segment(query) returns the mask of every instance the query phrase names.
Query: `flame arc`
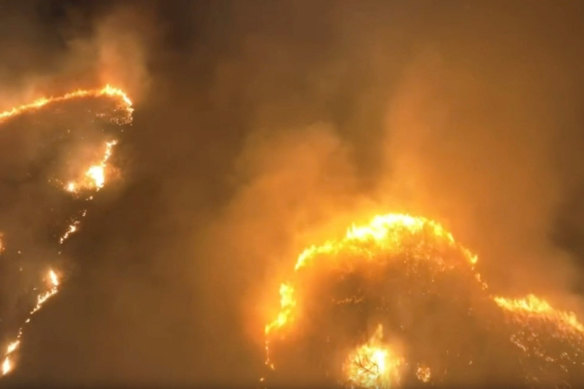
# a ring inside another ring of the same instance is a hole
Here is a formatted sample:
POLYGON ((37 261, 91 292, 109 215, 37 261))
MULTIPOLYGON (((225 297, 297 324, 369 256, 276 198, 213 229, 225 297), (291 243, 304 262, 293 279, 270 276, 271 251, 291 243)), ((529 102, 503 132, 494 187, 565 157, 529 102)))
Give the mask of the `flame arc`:
MULTIPOLYGON (((450 274, 458 274, 468 296, 463 296, 471 305, 461 310, 463 317, 481 314, 479 323, 489 320, 503 320, 506 324, 499 322, 500 329, 491 326, 481 327, 508 342, 510 353, 520 352, 516 357, 520 366, 525 365, 523 379, 530 383, 545 383, 546 371, 550 369, 560 382, 578 374, 578 365, 584 366, 584 326, 573 312, 558 310, 543 298, 530 294, 523 298, 510 298, 494 295, 477 270, 478 256, 458 242, 440 223, 427 218, 401 214, 387 214, 374 216, 367 224, 350 226, 344 236, 307 247, 297 256, 292 276, 280 286, 280 305, 276 316, 264 326, 265 365, 273 372, 280 363, 275 361, 274 352, 275 343, 295 342, 305 327, 315 331, 326 331, 322 336, 328 337, 333 328, 314 324, 314 312, 337 312, 316 308, 329 304, 347 307, 369 304, 387 304, 384 296, 380 296, 384 281, 383 272, 391 266, 392 271, 405 271, 403 285, 413 282, 430 282, 428 289, 422 289, 419 299, 429 293, 438 293, 455 281, 450 274), (329 294, 344 289, 329 289, 323 281, 326 274, 335 274, 331 286, 353 274, 361 274, 360 282, 367 282, 370 288, 363 294, 322 299, 329 294), (561 346, 544 346, 551 341, 560 342, 561 346), (478 314, 472 304, 482 304, 478 314), (439 284, 438 277, 448 280, 439 284), (295 336, 282 336, 291 333, 295 336)), ((376 331, 365 344, 354 344, 343 364, 340 381, 352 388, 385 388, 399 385, 403 375, 417 384, 445 383, 448 376, 440 358, 429 363, 425 357, 418 359, 415 349, 409 350, 411 355, 402 357, 383 341, 382 323, 378 322, 376 331)), ((397 325, 396 332, 403 332, 405 327, 396 324, 396 318, 380 316, 374 312, 374 317, 397 325)), ((399 301, 404 298, 415 299, 415 294, 404 291, 405 297, 391 296, 399 301)), ((339 321, 333 320, 326 325, 339 326, 339 321)), ((383 308, 383 312, 397 313, 389 308, 383 308)), ((467 363, 471 367, 474 361, 470 357, 467 363)), ((459 294, 452 297, 460 300, 459 294)), ((284 352, 280 357, 286 359, 284 352)))
MULTIPOLYGON (((109 98, 117 103, 116 112, 121 111, 122 117, 111 117, 111 121, 119 125, 131 123, 134 109, 132 101, 123 90, 108 84, 101 88, 91 89, 78 89, 59 96, 43 97, 28 103, 14 107, 0 113, 0 124, 11 119, 23 114, 36 112, 52 104, 87 98, 109 98)), ((18 330, 14 339, 7 345, 3 354, 3 361, 0 367, 0 375, 4 376, 14 371, 16 366, 14 358, 22 343, 24 330, 31 321, 32 317, 53 297, 59 292, 62 282, 60 272, 50 267, 44 278, 46 286, 43 292, 37 295, 35 304, 26 317, 23 324, 18 330)), ((87 194, 85 200, 92 200, 94 194, 106 186, 108 163, 119 140, 114 139, 106 141, 102 157, 92 165, 83 170, 82 176, 63 185, 63 190, 68 193, 72 193, 77 196, 81 193, 87 194)), ((75 233, 79 230, 82 218, 86 217, 87 209, 83 209, 78 216, 69 223, 57 241, 61 246, 75 233)), ((0 255, 4 249, 3 236, 0 232, 0 255)))
POLYGON ((60 96, 46 97, 42 97, 31 102, 22 105, 16 106, 0 113, 0 122, 1 122, 25 113, 37 110, 51 104, 77 99, 89 97, 108 97, 118 100, 128 116, 131 117, 133 110, 133 103, 126 93, 120 89, 107 84, 103 87, 98 89, 79 89, 60 96))

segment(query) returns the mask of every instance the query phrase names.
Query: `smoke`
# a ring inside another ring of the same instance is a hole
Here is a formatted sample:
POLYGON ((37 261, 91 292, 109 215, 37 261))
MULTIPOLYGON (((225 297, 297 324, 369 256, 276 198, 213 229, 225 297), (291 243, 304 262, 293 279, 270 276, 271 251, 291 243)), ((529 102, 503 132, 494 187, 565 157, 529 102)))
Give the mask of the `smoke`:
POLYGON ((138 100, 149 86, 147 63, 149 59, 147 47, 155 44, 157 28, 153 24, 154 16, 148 14, 148 8, 141 9, 128 5, 101 2, 81 7, 50 2, 29 2, 19 6, 12 4, 3 4, 3 37, 0 41, 3 54, 3 64, 0 71, 3 88, 0 98, 3 106, 10 107, 51 93, 57 95, 76 88, 94 88, 108 83, 121 88, 138 100))
MULTIPOLYGON (((39 317, 22 349, 21 369, 11 378, 16 382, 222 384, 256 383, 263 369, 263 325, 277 299, 277 286, 292 270, 296 255, 309 245, 342 235, 349 224, 366 220, 376 213, 406 211, 440 220, 463 244, 479 254, 479 268, 493 287, 509 294, 542 293, 560 306, 577 310, 582 277, 581 164, 582 8, 577 4, 545 2, 526 8, 523 3, 450 3, 318 2, 314 4, 258 2, 132 2, 58 3, 51 1, 1 5, 0 42, 0 104, 5 107, 75 88, 110 83, 125 89, 136 104, 135 122, 118 147, 116 164, 120 166, 120 184, 102 192, 67 255, 73 263, 68 284, 39 317)), ((33 150, 39 143, 22 130, 24 150, 33 150)), ((12 158, 1 158, 2 163, 17 164, 12 158)))
POLYGON ((461 239, 479 252, 484 261, 485 270, 494 274, 493 278, 500 287, 508 287, 516 293, 527 285, 531 288, 556 287, 576 282, 578 278, 572 276, 574 269, 551 240, 550 236, 561 199, 566 196, 553 162, 554 150, 553 139, 557 131, 540 99, 540 87, 531 83, 527 75, 509 65, 499 73, 496 79, 487 78, 476 69, 461 66, 456 60, 442 60, 439 55, 421 54, 408 69, 388 106, 387 124, 388 164, 392 170, 384 191, 398 198, 397 202, 408 205, 409 209, 447 221, 461 239))

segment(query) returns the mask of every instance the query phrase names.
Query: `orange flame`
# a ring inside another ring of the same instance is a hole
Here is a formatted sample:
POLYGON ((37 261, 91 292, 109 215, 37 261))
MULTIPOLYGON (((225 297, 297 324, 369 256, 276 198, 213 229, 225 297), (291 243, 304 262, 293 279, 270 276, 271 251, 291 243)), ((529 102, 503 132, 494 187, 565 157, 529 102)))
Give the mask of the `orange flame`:
POLYGON ((121 102, 121 106, 129 119, 133 113, 132 102, 125 92, 108 84, 100 89, 80 89, 60 96, 50 97, 43 97, 36 100, 31 103, 20 105, 0 113, 0 122, 33 110, 37 110, 50 104, 67 101, 80 98, 89 97, 108 97, 117 99, 121 102))
POLYGON ((36 304, 29 313, 27 318, 24 323, 19 329, 15 340, 9 343, 4 354, 4 359, 2 365, 2 375, 6 375, 12 371, 14 367, 12 357, 18 349, 20 345, 24 329, 24 325, 30 323, 32 316, 42 308, 46 301, 58 293, 59 289, 60 281, 59 275, 53 269, 49 269, 46 275, 46 280, 49 288, 44 292, 38 295, 36 304))
MULTIPOLYGON (((442 227, 438 222, 422 217, 415 217, 403 214, 376 215, 368 224, 360 226, 351 226, 343 237, 326 241, 319 245, 313 245, 303 250, 297 258, 294 270, 299 272, 316 261, 320 255, 332 255, 332 259, 322 258, 322 260, 337 260, 335 254, 344 253, 356 254, 348 257, 369 260, 388 257, 378 253, 401 253, 413 236, 414 241, 427 240, 435 244, 456 249, 463 256, 483 291, 488 290, 488 285, 482 279, 479 273, 474 270, 478 257, 455 240, 452 234, 442 227)), ((345 363, 344 367, 345 377, 351 387, 387 387, 397 382, 399 378, 399 368, 404 359, 396 357, 389 348, 381 343, 382 329, 381 325, 369 341, 352 352, 345 363)), ((570 334, 576 334, 579 342, 584 342, 584 325, 579 321, 574 312, 556 310, 545 300, 531 294, 522 299, 511 299, 498 296, 486 295, 495 305, 504 311, 512 313, 514 319, 529 325, 526 319, 531 317, 551 322, 563 338, 573 339, 570 334)), ((295 287, 300 286, 290 282, 280 285, 280 309, 275 319, 268 323, 264 328, 265 340, 266 364, 274 370, 274 364, 270 359, 270 342, 274 333, 290 325, 295 318, 296 312, 302 302, 297 300, 295 287)), ((418 364, 415 373, 418 380, 425 383, 430 381, 432 374, 430 367, 418 364)), ((441 258, 427 257, 431 259, 443 263, 441 258)), ((414 243, 410 249, 417 250, 418 245, 414 243)))
MULTIPOLYGON (((100 89, 79 89, 60 96, 39 98, 31 103, 20 105, 0 113, 0 123, 22 114, 40 109, 51 104, 89 97, 97 98, 104 97, 115 99, 118 103, 118 109, 124 114, 121 118, 114 120, 119 124, 126 124, 132 121, 133 106, 132 102, 125 92, 108 84, 100 89)), ((14 368, 13 356, 20 346, 24 329, 36 312, 40 310, 49 299, 58 293, 61 282, 59 274, 50 268, 46 276, 48 289, 37 296, 36 304, 29 313, 23 324, 18 330, 15 340, 8 344, 1 367, 1 374, 5 375, 10 373, 14 368)), ((68 182, 64 187, 65 191, 76 193, 82 189, 91 189, 97 192, 104 187, 106 180, 106 172, 107 164, 113 152, 113 147, 117 144, 117 140, 107 141, 102 159, 96 164, 89 167, 81 180, 68 182)), ((80 219, 75 219, 59 239, 59 243, 63 244, 70 236, 78 230, 80 223, 80 219)), ((3 237, 0 233, 0 253, 4 248, 3 237)), ((83 210, 80 217, 85 217, 87 210, 83 210)), ((89 196, 86 200, 91 200, 94 196, 89 196)))
POLYGON ((96 164, 90 166, 85 172, 81 179, 77 181, 71 181, 66 184, 64 189, 68 192, 77 193, 82 190, 91 190, 100 191, 105 185, 107 164, 113 153, 113 148, 117 145, 118 141, 116 140, 105 142, 105 148, 102 159, 96 164))

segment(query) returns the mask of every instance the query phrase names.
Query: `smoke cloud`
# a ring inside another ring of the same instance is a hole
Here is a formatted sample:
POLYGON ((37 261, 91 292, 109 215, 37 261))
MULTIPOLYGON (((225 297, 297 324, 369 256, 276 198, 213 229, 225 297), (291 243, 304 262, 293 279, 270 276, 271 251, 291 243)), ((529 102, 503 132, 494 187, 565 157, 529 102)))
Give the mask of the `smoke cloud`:
MULTIPOLYGON (((526 5, 521 2, 432 2, 411 4, 378 2, 272 2, 108 1, 91 3, 35 1, 0 5, 0 105, 6 109, 38 97, 109 83, 125 90, 135 103, 135 122, 123 134, 114 159, 121 177, 97 196, 82 229, 65 250, 68 282, 30 327, 17 370, 5 382, 17 385, 31 383, 157 385, 255 385, 264 371, 263 326, 277 304, 277 287, 292 271, 296 257, 305 247, 342 235, 350 224, 368 220, 377 213, 406 212, 436 219, 452 231, 456 239, 479 254, 478 268, 492 287, 504 294, 521 295, 532 292, 544 295, 557 306, 583 312, 584 255, 581 195, 583 189, 582 132, 582 5, 552 1, 526 5)), ((14 143, 0 144, 1 180, 10 180, 23 160, 38 160, 40 118, 1 126, 0 130, 19 134, 14 143)), ((24 302, 15 298, 14 289, 31 289, 8 273, 1 278, 2 323, 7 323, 24 302)), ((46 194, 47 183, 39 179, 10 189, 2 209, 18 202, 26 217, 32 217, 29 193, 46 194)), ((53 125, 55 130, 96 127, 80 112, 53 125)), ((44 215, 37 225, 51 232, 51 217, 44 215)), ((45 247, 35 239, 32 247, 45 247)))

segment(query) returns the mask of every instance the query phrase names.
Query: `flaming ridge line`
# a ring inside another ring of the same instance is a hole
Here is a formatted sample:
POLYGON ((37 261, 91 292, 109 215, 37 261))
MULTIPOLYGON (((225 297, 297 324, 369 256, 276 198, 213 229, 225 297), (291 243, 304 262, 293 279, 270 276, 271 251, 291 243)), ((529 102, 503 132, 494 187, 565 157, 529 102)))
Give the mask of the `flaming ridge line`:
POLYGON ((36 304, 30 312, 28 313, 27 318, 22 326, 18 330, 17 335, 13 341, 9 343, 4 354, 4 359, 1 366, 1 372, 3 376, 11 372, 14 368, 14 362, 12 358, 13 355, 18 349, 21 344, 24 328, 28 324, 30 323, 31 319, 43 306, 49 299, 58 293, 60 284, 61 284, 59 276, 53 269, 49 269, 46 278, 49 288, 44 292, 38 295, 36 304))
MULTIPOLYGON (((31 103, 20 105, 0 113, 0 123, 27 112, 38 110, 50 104, 68 101, 80 98, 91 98, 107 97, 120 101, 119 107, 126 115, 116 124, 127 124, 132 122, 133 106, 132 102, 126 93, 120 89, 108 84, 101 89, 79 89, 60 96, 39 98, 31 103)), ((15 369, 14 355, 21 345, 25 326, 30 323, 31 319, 43 306, 47 301, 58 293, 61 283, 59 274, 51 268, 45 277, 49 287, 46 291, 38 295, 36 304, 28 314, 26 319, 18 330, 15 338, 6 346, 6 350, 3 354, 3 361, 0 367, 0 375, 5 376, 15 369)), ((105 172, 107 164, 113 153, 113 148, 117 145, 118 141, 114 139, 106 142, 103 156, 97 164, 89 166, 81 180, 68 182, 63 188, 66 192, 77 194, 82 190, 91 190, 95 193, 102 189, 106 182, 105 172)), ((72 221, 58 240, 59 245, 63 245, 79 228, 81 221, 87 214, 87 209, 83 209, 79 217, 72 221)), ((3 236, 0 232, 0 255, 4 249, 3 236)), ((86 198, 87 202, 93 199, 93 193, 86 198)))
MULTIPOLYGON (((404 233, 411 234, 426 232, 434 239, 460 250, 472 269, 478 261, 478 256, 455 241, 453 235, 437 222, 423 217, 416 217, 405 214, 376 215, 367 225, 359 226, 353 225, 349 227, 344 237, 338 240, 328 240, 323 244, 310 246, 302 251, 297 258, 294 271, 297 272, 308 266, 315 256, 323 254, 335 254, 345 251, 358 253, 370 258, 375 254, 373 250, 396 251, 400 249, 404 233), (363 248, 364 243, 372 245, 371 247, 363 248)), ((287 282, 280 285, 281 309, 276 319, 266 325, 264 330, 266 335, 275 329, 283 327, 289 320, 296 302, 293 296, 295 292, 293 286, 287 282)), ((482 283, 485 289, 487 284, 482 283)), ((476 278, 480 281, 480 275, 476 278)))
MULTIPOLYGON (((334 255, 344 252, 361 255, 367 260, 372 260, 377 252, 397 252, 402 249, 403 240, 407 235, 422 234, 421 239, 429 239, 459 250, 470 266, 476 280, 485 292, 489 287, 474 268, 478 260, 478 256, 456 241, 451 233, 436 221, 422 217, 416 217, 405 214, 376 215, 368 224, 360 226, 352 225, 341 239, 329 240, 320 245, 311 245, 300 253, 295 263, 294 272, 298 272, 310 265, 318 255, 334 255)), ((382 330, 380 323, 378 328, 367 343, 361 345, 352 351, 345 363, 343 370, 347 376, 346 380, 351 387, 371 387, 390 386, 391 381, 395 382, 399 381, 398 368, 404 361, 393 354, 391 347, 381 344, 382 330)), ((504 311, 518 314, 522 317, 534 317, 551 322, 565 335, 572 333, 584 336, 584 325, 579 321, 574 312, 557 310, 550 305, 547 301, 532 294, 528 295, 524 298, 513 299, 489 294, 488 298, 504 311)), ((299 304, 296 298, 296 290, 292 282, 285 282, 280 285, 280 308, 274 320, 267 323, 264 328, 265 344, 265 365, 275 371, 275 366, 271 359, 270 341, 275 332, 289 325, 293 321, 295 312, 299 304)), ((429 382, 431 378, 430 368, 424 365, 419 365, 415 375, 423 383, 429 382)), ((263 377, 259 382, 265 382, 263 377)))

